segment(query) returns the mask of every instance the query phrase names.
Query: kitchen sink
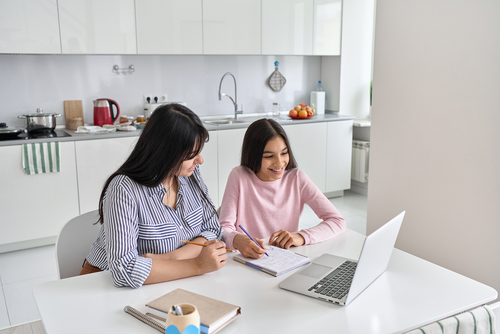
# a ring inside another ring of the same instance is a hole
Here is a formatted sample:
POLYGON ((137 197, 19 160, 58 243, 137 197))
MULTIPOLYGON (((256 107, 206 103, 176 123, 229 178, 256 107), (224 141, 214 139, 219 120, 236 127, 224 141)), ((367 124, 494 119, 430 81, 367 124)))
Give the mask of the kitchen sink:
POLYGON ((204 122, 211 125, 226 125, 237 124, 246 123, 246 121, 233 119, 229 119, 225 118, 226 119, 221 119, 205 120, 204 122))

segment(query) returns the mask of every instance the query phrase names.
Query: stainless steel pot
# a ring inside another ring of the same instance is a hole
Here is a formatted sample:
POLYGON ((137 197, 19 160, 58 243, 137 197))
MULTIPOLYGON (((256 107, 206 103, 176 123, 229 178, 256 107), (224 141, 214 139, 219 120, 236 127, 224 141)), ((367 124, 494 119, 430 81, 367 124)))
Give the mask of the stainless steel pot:
POLYGON ((44 113, 42 108, 38 108, 36 113, 26 114, 17 117, 19 118, 27 120, 27 124, 26 129, 28 132, 37 131, 54 130, 56 126, 56 117, 60 117, 62 114, 48 113, 44 113))

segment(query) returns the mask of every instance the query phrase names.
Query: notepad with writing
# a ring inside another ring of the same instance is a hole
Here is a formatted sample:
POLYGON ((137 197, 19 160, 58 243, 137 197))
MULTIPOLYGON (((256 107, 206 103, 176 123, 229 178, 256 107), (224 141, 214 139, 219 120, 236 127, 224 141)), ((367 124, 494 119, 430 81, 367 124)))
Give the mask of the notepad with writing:
POLYGON ((173 305, 187 303, 196 306, 200 315, 201 325, 201 332, 207 334, 215 334, 241 314, 241 307, 218 300, 181 289, 176 289, 158 298, 146 303, 136 304, 125 307, 125 311, 156 329, 164 333, 166 328, 165 322, 168 312, 173 305))
POLYGON ((252 267, 274 276, 279 276, 285 273, 310 263, 310 258, 300 254, 275 246, 267 246, 266 249, 269 256, 265 255, 259 259, 255 259, 245 258, 243 255, 239 254, 233 257, 234 260, 252 267))

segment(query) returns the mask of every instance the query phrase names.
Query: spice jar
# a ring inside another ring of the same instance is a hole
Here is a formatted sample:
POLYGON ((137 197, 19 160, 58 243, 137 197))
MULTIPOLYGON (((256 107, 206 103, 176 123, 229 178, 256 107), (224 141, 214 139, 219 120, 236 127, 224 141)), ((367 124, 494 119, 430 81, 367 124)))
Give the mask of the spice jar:
POLYGON ((137 124, 138 123, 145 122, 145 120, 144 115, 138 115, 136 119, 137 124))
POLYGON ((128 119, 126 115, 121 115, 119 121, 119 123, 124 123, 128 122, 128 119))

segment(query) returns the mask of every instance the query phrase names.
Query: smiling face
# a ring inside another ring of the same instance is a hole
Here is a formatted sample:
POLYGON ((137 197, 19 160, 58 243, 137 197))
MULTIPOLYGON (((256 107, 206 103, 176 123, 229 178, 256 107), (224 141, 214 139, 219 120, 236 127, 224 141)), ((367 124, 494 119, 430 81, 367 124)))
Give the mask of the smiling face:
POLYGON ((285 142, 281 136, 276 136, 276 137, 268 141, 264 149, 261 166, 259 172, 256 174, 259 179, 263 181, 274 181, 282 178, 285 170, 289 162, 288 148, 285 143, 285 142))

